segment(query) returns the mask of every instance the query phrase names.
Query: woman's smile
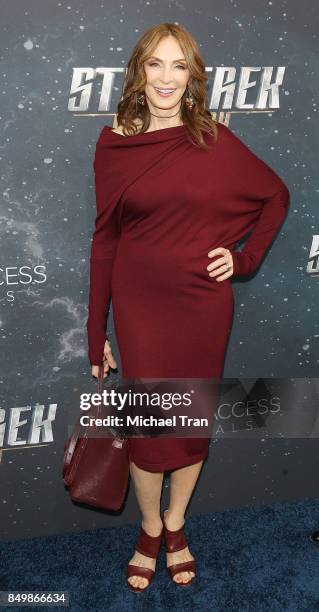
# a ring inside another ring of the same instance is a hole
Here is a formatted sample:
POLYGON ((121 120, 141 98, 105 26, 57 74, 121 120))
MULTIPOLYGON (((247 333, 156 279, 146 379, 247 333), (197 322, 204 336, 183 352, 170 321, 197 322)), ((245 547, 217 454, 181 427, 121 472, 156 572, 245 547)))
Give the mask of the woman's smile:
POLYGON ((156 93, 162 97, 168 97, 174 94, 176 90, 176 89, 159 88, 155 87, 154 88, 156 92, 156 93))

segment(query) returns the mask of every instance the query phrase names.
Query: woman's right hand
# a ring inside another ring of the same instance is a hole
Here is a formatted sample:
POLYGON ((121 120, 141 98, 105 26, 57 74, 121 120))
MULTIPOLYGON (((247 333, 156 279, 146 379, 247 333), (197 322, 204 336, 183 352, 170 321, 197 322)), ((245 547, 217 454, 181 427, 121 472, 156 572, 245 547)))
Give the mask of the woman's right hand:
MULTIPOLYGON (((104 347, 104 352, 103 363, 104 369, 103 380, 109 373, 109 368, 117 368, 117 364, 114 357, 112 353, 111 345, 109 340, 106 340, 104 347)), ((92 365, 92 370, 91 368, 92 376, 98 378, 99 370, 99 366, 97 365, 92 365)))

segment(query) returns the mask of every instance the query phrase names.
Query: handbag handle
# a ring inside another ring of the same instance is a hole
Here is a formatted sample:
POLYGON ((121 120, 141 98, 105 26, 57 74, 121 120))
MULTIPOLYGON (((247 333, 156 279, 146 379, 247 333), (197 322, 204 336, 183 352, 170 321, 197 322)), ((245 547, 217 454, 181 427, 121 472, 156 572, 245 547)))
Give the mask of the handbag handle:
MULTIPOLYGON (((118 434, 114 427, 110 426, 108 428, 109 432, 110 431, 114 438, 114 444, 123 444, 127 442, 127 437, 128 436, 123 433, 122 434, 118 434)), ((98 379, 98 393, 102 394, 103 387, 103 383, 104 377, 103 379, 104 371, 104 366, 103 364, 99 366, 98 379)))
MULTIPOLYGON (((78 421, 75 426, 68 443, 67 443, 64 455, 63 464, 63 475, 66 471, 71 463, 75 448, 81 433, 82 427, 79 421, 78 421)), ((100 364, 98 375, 98 393, 101 393, 103 388, 103 382, 104 366, 100 364)))
POLYGON ((103 379, 104 371, 104 366, 102 363, 100 366, 99 364, 98 379, 97 383, 98 387, 98 393, 102 394, 101 393, 103 389, 103 383, 104 377, 103 379))

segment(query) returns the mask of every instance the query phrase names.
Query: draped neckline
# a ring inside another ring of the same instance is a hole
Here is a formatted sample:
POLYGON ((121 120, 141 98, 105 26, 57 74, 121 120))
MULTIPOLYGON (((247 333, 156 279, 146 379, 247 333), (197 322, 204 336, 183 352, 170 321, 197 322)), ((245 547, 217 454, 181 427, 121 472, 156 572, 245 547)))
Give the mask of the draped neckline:
POLYGON ((157 141, 161 141, 173 138, 183 134, 187 132, 185 124, 176 126, 163 128, 153 130, 148 132, 138 133, 133 135, 127 136, 114 132, 112 126, 105 126, 104 129, 106 129, 109 135, 113 139, 118 143, 127 143, 145 141, 149 142, 157 141))

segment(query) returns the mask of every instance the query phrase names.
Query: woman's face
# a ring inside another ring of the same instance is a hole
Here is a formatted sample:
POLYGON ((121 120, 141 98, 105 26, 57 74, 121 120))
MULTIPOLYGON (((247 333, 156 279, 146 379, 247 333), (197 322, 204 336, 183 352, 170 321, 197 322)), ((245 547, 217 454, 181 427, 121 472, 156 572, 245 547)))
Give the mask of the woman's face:
POLYGON ((165 110, 177 111, 180 105, 181 98, 186 88, 190 74, 184 55, 175 37, 170 35, 163 38, 153 52, 152 56, 144 62, 144 68, 147 80, 145 87, 145 93, 150 110, 158 110, 160 115, 160 110, 165 110), (158 90, 167 90, 167 93, 163 91, 158 90))

